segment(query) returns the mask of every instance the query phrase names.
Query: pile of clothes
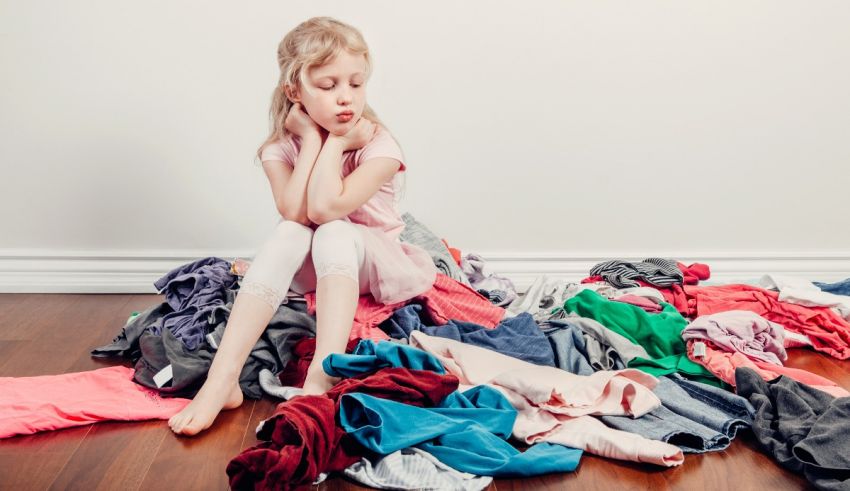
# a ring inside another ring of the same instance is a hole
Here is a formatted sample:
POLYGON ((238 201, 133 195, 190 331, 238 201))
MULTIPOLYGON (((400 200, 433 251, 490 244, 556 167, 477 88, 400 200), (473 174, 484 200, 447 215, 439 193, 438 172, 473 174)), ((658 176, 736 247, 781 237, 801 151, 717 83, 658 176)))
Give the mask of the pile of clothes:
MULTIPOLYGON (((755 284, 699 285, 710 278, 710 267, 657 257, 638 262, 614 260, 597 264, 580 283, 542 275, 520 296, 509 279, 485 271, 484 259, 451 247, 407 213, 402 239, 428 251, 440 272, 430 291, 399 304, 382 305, 366 294, 359 299, 346 352, 322 359, 324 371, 343 380, 323 396, 299 395, 316 346, 315 293, 287 295, 248 357, 238 382, 246 397, 283 399, 257 430, 259 443, 235 456, 226 469, 232 488, 306 487, 337 471, 370 487, 401 489, 484 489, 493 478, 575 471, 583 453, 665 467, 681 465, 685 455, 727 449, 740 429, 751 429, 764 450, 784 466, 805 475, 817 488, 850 489, 850 453, 845 450, 850 432, 850 394, 833 381, 810 372, 785 366, 789 348, 807 347, 839 359, 850 359, 850 279, 832 285, 767 274, 755 284)), ((0 438, 110 419, 166 419, 186 405, 203 383, 250 261, 207 257, 176 268, 154 283, 165 301, 133 314, 110 344, 93 349, 92 356, 131 360, 135 368, 116 367, 51 377, 0 378, 0 407, 15 407, 0 410, 0 438), (56 410, 45 415, 39 398, 61 386, 61 398, 53 397, 56 410), (98 401, 122 401, 121 412, 108 404, 86 407, 96 392, 98 401)))

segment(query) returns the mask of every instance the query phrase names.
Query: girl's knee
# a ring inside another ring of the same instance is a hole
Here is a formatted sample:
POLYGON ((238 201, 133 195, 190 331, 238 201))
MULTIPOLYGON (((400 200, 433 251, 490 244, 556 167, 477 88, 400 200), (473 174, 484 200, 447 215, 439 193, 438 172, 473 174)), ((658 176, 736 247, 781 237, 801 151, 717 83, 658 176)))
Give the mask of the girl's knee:
POLYGON ((356 232, 352 224, 343 220, 333 220, 320 225, 315 231, 313 235, 313 244, 330 241, 335 242, 343 240, 347 237, 354 237, 354 232, 356 232))
POLYGON ((295 221, 283 220, 276 227, 271 237, 277 242, 287 242, 293 244, 300 250, 305 250, 309 251, 314 233, 311 228, 295 221))
POLYGON ((324 270, 330 265, 344 263, 348 268, 353 270, 352 276, 356 279, 356 273, 364 261, 364 250, 363 239, 360 232, 354 224, 344 220, 334 220, 321 225, 315 230, 311 248, 313 261, 316 266, 317 276, 320 270, 324 270))

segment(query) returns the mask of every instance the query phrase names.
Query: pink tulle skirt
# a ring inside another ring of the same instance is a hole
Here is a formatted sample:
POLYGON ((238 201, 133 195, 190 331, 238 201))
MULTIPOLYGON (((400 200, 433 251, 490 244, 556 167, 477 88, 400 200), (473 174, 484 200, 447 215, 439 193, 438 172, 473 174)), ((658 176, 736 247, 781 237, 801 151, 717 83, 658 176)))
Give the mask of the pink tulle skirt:
MULTIPOLYGON (((376 301, 386 305, 403 302, 428 291, 433 285, 436 279, 437 269, 427 251, 415 245, 399 241, 378 228, 350 222, 356 228, 361 232, 364 246, 364 263, 360 270, 361 294, 371 293, 376 301)), ((291 289, 299 295, 316 290, 316 278, 312 255, 308 254, 307 258, 293 279, 291 289)))

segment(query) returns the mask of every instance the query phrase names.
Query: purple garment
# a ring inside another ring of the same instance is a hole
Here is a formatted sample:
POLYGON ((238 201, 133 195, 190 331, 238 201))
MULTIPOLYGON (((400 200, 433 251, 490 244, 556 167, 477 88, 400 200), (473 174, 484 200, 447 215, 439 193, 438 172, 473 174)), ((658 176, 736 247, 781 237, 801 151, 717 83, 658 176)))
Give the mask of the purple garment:
POLYGON ((738 351, 750 358, 780 365, 788 358, 784 345, 784 328, 779 324, 766 320, 754 312, 733 310, 699 317, 689 324, 682 332, 682 337, 685 341, 705 339, 729 351, 738 351))
POLYGON ((488 292, 488 296, 495 305, 502 306, 506 306, 512 303, 517 297, 516 289, 513 283, 510 279, 493 274, 485 275, 484 272, 485 263, 482 257, 477 254, 471 253, 464 256, 461 260, 462 271, 468 278, 473 289, 478 290, 484 290, 488 292), (495 297, 496 301, 492 301, 495 297))
POLYGON ((184 343, 185 348, 193 351, 200 346, 209 329, 217 324, 226 317, 228 310, 226 306, 226 291, 236 284, 238 278, 230 272, 230 262, 214 257, 207 257, 176 268, 165 275, 154 283, 159 293, 164 293, 166 302, 173 310, 150 327, 152 334, 161 335, 162 329, 167 329, 184 343))

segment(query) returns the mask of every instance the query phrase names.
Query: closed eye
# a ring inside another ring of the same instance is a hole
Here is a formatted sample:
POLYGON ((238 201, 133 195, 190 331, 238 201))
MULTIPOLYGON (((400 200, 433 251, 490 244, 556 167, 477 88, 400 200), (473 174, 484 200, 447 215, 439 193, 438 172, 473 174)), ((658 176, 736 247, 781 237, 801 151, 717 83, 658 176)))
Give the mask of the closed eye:
MULTIPOLYGON (((328 91, 329 90, 331 90, 336 87, 334 86, 336 85, 329 87, 320 87, 320 89, 328 91)), ((363 84, 352 84, 350 85, 354 88, 357 88, 361 86, 363 84)))

